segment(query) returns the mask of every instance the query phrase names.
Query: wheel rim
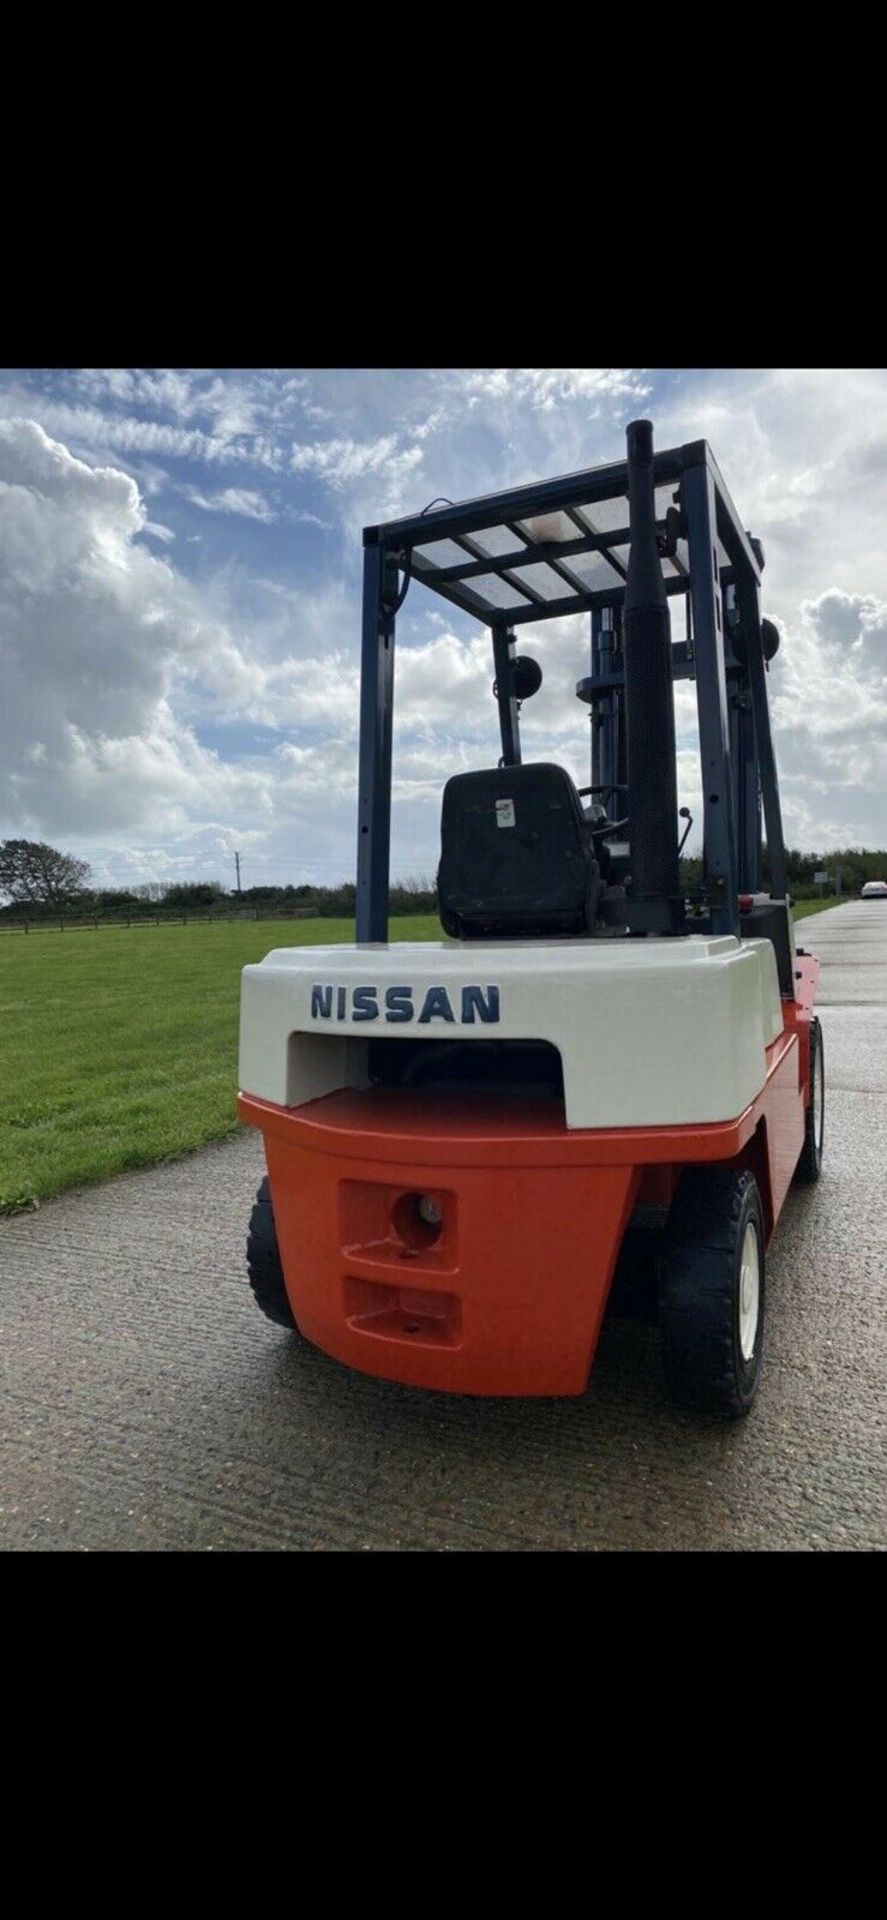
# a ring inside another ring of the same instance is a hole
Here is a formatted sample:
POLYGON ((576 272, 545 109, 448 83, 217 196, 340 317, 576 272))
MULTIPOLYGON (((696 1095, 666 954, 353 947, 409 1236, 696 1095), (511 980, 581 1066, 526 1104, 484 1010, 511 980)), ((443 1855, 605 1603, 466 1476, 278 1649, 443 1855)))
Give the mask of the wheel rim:
POLYGON ((814 1135, 817 1151, 821 1151, 824 1115, 824 1078, 822 1068, 822 1058, 820 1050, 817 1046, 814 1056, 813 1084, 814 1122, 814 1135))
POLYGON ((757 1333, 760 1307, 760 1257, 757 1231, 751 1220, 747 1225, 742 1245, 739 1298, 739 1331, 740 1347, 743 1360, 749 1363, 753 1358, 757 1333))

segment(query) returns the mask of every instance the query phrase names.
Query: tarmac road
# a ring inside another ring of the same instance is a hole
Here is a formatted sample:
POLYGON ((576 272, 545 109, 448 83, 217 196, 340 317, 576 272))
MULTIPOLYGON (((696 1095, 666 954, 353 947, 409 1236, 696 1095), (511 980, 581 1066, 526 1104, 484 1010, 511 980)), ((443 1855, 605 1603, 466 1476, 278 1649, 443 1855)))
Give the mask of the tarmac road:
POLYGON ((767 1348, 763 1384, 752 1416, 726 1428, 693 1420, 670 1406, 660 1373, 655 1330, 635 1321, 607 1322, 588 1393, 578 1401, 465 1401, 398 1388, 353 1374, 262 1320, 241 1277, 245 1223, 262 1165, 261 1143, 252 1132, 179 1163, 122 1178, 0 1223, 0 1338, 2 1349, 0 1544, 9 1549, 125 1550, 400 1549, 883 1549, 887 1543, 884 1290, 887 1237, 887 901, 845 905, 799 924, 799 939, 824 961, 819 1002, 827 1057, 826 1160, 818 1187, 792 1192, 768 1260, 767 1348))

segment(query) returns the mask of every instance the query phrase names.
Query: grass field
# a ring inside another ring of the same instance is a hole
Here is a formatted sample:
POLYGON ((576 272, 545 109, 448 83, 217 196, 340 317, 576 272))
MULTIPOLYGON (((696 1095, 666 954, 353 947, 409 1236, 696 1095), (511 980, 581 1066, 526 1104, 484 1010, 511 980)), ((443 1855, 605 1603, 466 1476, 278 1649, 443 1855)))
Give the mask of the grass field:
POLYGON ((817 899, 794 903, 793 911, 793 919, 796 920, 819 912, 843 903, 832 898, 825 898, 821 901, 817 899))
MULTIPOLYGON (((353 922, 344 920, 268 921, 106 929, 0 937, 0 1211, 10 1212, 53 1194, 132 1168, 173 1157, 234 1132, 240 969, 277 946, 353 940, 353 922)), ((412 916, 390 922, 392 939, 440 938, 436 917, 412 916)))
MULTIPOLYGON (((0 1212, 11 1212, 57 1192, 178 1155, 234 1132, 240 968, 278 946, 348 941, 354 937, 351 920, 275 921, 133 927, 0 937, 0 1212)), ((391 921, 392 939, 440 938, 436 917, 411 916, 391 921)), ((820 909, 816 900, 797 907, 796 918, 820 909)))

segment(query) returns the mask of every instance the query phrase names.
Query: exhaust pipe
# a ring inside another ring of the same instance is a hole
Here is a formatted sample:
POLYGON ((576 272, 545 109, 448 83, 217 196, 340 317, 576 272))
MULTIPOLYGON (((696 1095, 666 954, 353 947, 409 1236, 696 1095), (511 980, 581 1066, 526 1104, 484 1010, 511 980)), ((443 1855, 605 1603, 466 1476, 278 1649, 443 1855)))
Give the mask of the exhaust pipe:
POLYGON ((676 758, 669 612, 656 538, 652 423, 637 420, 627 427, 630 543, 623 621, 628 799, 632 889, 627 904, 627 924, 633 933, 674 933, 683 927, 683 902, 680 891, 678 855, 676 758))

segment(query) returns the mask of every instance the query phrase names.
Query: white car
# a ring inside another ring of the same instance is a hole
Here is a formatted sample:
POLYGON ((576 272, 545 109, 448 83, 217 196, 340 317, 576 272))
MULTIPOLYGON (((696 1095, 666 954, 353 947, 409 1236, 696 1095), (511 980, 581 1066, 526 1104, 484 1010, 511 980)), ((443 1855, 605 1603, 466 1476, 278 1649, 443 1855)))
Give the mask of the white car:
POLYGON ((861 890, 861 899, 887 898, 887 881, 879 880, 874 880, 864 884, 861 890))

